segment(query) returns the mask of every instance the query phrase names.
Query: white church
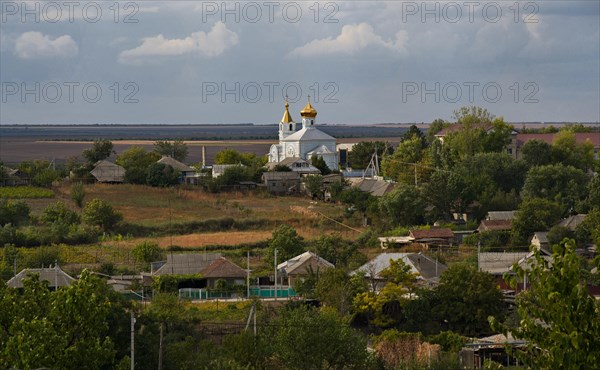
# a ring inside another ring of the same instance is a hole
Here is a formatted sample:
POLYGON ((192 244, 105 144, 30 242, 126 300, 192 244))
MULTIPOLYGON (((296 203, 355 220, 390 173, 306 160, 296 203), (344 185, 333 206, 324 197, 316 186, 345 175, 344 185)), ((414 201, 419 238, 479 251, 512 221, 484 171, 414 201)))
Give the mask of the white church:
POLYGON ((289 163, 295 159, 309 161, 313 155, 323 158, 328 167, 332 170, 338 170, 338 157, 336 149, 336 139, 320 130, 316 126, 316 121, 317 111, 310 103, 310 96, 309 100, 305 106, 300 112, 302 119, 302 128, 297 130, 297 123, 293 121, 289 111, 289 105, 286 98, 285 110, 284 114, 279 125, 279 144, 273 144, 270 149, 268 156, 269 164, 274 165, 278 163, 289 163))

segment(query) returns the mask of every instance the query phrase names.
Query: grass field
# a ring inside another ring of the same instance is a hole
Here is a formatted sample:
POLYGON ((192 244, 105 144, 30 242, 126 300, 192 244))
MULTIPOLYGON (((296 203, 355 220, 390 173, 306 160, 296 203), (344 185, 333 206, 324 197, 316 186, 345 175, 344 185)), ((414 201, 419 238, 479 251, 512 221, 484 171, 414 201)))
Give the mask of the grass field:
MULTIPOLYGON (((343 222, 344 206, 313 201, 305 197, 276 197, 260 192, 236 192, 213 194, 194 188, 157 188, 135 185, 92 184, 85 187, 86 202, 94 198, 103 199, 124 215, 124 223, 168 231, 159 235, 152 234, 133 237, 126 235, 107 236, 103 241, 90 245, 70 246, 57 246, 63 263, 70 264, 73 270, 85 267, 97 267, 103 263, 111 263, 121 267, 136 268, 131 251, 135 245, 143 241, 153 241, 163 248, 175 246, 185 249, 201 250, 209 245, 214 252, 216 246, 236 260, 242 258, 236 246, 266 241, 271 237, 273 229, 280 224, 287 224, 295 228, 300 235, 308 240, 313 239, 325 234, 338 233, 345 239, 354 240, 361 234, 356 231, 321 216, 323 215, 343 222), (169 232, 171 225, 175 231, 177 225, 227 219, 233 219, 242 226, 246 221, 252 226, 248 229, 211 230, 204 232, 191 232, 179 234, 169 232), (265 221, 254 225, 250 223, 257 220, 265 221)), ((73 209, 78 209, 69 197, 70 186, 65 184, 54 188, 55 199, 26 199, 34 215, 39 215, 44 208, 55 201, 63 201, 73 209)), ((352 221, 350 226, 357 229, 356 224, 361 223, 358 219, 352 221)), ((262 251, 255 251, 256 258, 260 258, 262 251)), ((23 250, 24 254, 34 253, 34 250, 23 250)))
POLYGON ((0 198, 17 199, 29 199, 50 198, 54 197, 54 192, 50 189, 37 187, 27 186, 16 186, 14 187, 0 187, 0 198))

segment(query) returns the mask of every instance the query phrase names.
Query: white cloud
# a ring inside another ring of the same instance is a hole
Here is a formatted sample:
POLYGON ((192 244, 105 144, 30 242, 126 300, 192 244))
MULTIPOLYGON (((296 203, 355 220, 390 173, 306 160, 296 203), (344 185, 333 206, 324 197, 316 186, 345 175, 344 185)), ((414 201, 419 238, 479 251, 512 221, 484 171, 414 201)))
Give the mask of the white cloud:
POLYGON ((234 32, 228 29, 225 24, 221 22, 217 22, 209 32, 195 32, 183 39, 169 39, 160 34, 154 37, 144 38, 141 45, 132 49, 122 51, 119 55, 119 62, 126 64, 141 64, 148 60, 149 57, 154 57, 177 56, 191 53, 195 53, 207 57, 215 57, 220 55, 227 49, 239 43, 238 35, 234 32))
POLYGON ((70 35, 63 35, 53 39, 49 35, 45 35, 39 32, 31 31, 22 34, 15 40, 15 55, 23 59, 56 58, 67 58, 72 57, 78 54, 78 47, 76 43, 71 37, 70 35))
POLYGON ((289 53, 289 56, 306 57, 319 55, 342 54, 352 54, 371 46, 377 46, 398 53, 406 53, 405 45, 408 39, 407 31, 399 31, 396 35, 396 40, 385 40, 374 32, 373 28, 368 23, 362 23, 353 25, 345 25, 342 29, 341 33, 334 39, 330 37, 325 39, 317 39, 295 49, 289 53))

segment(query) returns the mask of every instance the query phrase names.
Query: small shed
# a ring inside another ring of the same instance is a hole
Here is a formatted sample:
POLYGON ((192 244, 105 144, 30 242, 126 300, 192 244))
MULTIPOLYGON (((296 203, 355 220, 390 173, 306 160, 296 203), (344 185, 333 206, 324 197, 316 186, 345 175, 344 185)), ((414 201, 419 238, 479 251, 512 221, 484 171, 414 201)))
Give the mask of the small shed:
POLYGON ((169 156, 164 156, 156 162, 171 166, 174 170, 180 173, 179 180, 183 183, 192 183, 196 181, 197 177, 197 173, 196 169, 176 160, 169 156))
POLYGON ((232 285, 242 285, 246 284, 247 271, 224 257, 221 257, 214 261, 200 272, 201 276, 207 280, 207 288, 215 288, 217 284, 217 281, 222 280, 232 285))
POLYGON ((32 269, 24 269, 12 278, 7 281, 7 286, 12 288, 19 289, 24 288, 23 280, 29 276, 38 273, 40 281, 46 281, 49 283, 49 287, 53 289, 70 286, 76 279, 70 276, 66 273, 57 265, 53 267, 32 269))
POLYGON ((262 176, 263 182, 266 187, 268 192, 274 194, 284 194, 295 193, 299 191, 300 185, 300 173, 291 171, 285 172, 279 172, 265 172, 262 176))
POLYGON ((241 164, 214 164, 212 167, 212 176, 213 178, 217 178, 224 174, 227 169, 234 167, 245 167, 244 165, 240 163, 241 164))
POLYGON ((111 162, 105 160, 101 160, 96 163, 94 169, 90 172, 95 179, 99 182, 104 183, 120 183, 124 182, 125 170, 123 167, 111 162))

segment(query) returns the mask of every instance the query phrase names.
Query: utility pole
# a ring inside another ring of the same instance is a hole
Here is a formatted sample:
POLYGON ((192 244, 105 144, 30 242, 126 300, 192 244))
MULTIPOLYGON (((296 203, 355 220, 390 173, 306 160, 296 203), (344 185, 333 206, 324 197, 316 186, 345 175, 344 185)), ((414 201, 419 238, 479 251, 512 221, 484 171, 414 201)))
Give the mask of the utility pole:
POLYGON ((136 320, 134 316, 134 312, 132 310, 131 313, 131 370, 134 370, 135 368, 134 346, 134 342, 135 326, 136 320))
POLYGON ((275 299, 277 299, 277 255, 278 251, 276 248, 274 251, 274 270, 275 268, 274 275, 274 281, 275 295, 275 299))
POLYGON ((164 324, 165 323, 161 322, 160 327, 159 347, 158 369, 158 370, 162 370, 163 354, 163 332, 164 324))
POLYGON ((251 298, 250 297, 250 258, 249 251, 247 251, 247 299, 251 298))

